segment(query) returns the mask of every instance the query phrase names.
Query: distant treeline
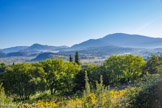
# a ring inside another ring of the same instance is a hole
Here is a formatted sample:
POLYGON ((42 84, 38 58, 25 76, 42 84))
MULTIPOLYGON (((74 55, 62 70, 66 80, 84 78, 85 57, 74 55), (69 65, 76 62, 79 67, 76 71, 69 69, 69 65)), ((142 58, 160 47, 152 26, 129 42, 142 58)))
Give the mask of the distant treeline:
POLYGON ((79 59, 79 55, 77 52, 75 58, 75 64, 72 59, 71 56, 69 62, 65 62, 64 60, 60 59, 53 59, 55 60, 48 59, 44 61, 32 63, 26 63, 14 64, 7 66, 6 64, 2 63, 0 65, 0 83, 2 83, 6 93, 9 95, 13 95, 14 94, 21 99, 27 99, 33 94, 34 94, 39 91, 39 92, 47 90, 51 90, 51 94, 59 93, 63 94, 68 93, 76 93, 77 91, 81 91, 84 89, 85 85, 85 71, 87 71, 88 76, 91 87, 92 88, 96 88, 95 85, 96 85, 96 81, 100 82, 100 77, 102 74, 103 78, 103 83, 105 86, 109 85, 116 86, 114 85, 119 85, 123 83, 128 83, 133 82, 141 78, 145 75, 147 74, 151 74, 155 73, 162 72, 162 56, 153 56, 146 62, 143 58, 139 56, 129 55, 114 56, 110 56, 110 58, 105 60, 105 62, 101 65, 96 65, 92 64, 88 65, 80 65, 79 59))

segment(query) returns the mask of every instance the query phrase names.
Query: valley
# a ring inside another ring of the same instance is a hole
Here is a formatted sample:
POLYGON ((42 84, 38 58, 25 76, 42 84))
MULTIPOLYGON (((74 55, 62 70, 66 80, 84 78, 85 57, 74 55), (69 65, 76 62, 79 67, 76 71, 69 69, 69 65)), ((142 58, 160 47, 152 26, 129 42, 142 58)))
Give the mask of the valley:
POLYGON ((80 55, 80 59, 82 64, 88 64, 92 63, 97 64, 102 64, 105 58, 106 60, 109 56, 114 55, 119 55, 130 54, 142 56, 146 61, 150 56, 155 55, 162 55, 162 38, 153 38, 145 36, 137 35, 132 35, 121 33, 116 33, 114 34, 110 34, 102 38, 96 39, 91 39, 78 44, 76 44, 70 47, 66 46, 51 46, 38 44, 34 44, 30 46, 18 46, 9 48, 1 49, 0 52, 0 63, 4 62, 8 64, 16 63, 29 62, 40 61, 48 59, 62 59, 66 61, 70 60, 69 59, 69 55, 71 55, 74 57, 75 52, 78 51, 80 55))

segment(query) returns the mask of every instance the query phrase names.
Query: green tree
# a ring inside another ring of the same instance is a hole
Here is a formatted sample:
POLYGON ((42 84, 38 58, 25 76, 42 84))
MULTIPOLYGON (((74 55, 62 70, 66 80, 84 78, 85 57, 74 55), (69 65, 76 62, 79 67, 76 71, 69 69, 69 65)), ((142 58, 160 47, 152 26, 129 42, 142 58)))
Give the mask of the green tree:
POLYGON ((74 88, 77 84, 75 82, 75 78, 77 74, 78 74, 81 69, 81 66, 75 63, 74 65, 72 62, 65 62, 65 66, 63 67, 66 67, 64 80, 65 86, 64 88, 65 92, 72 92, 74 88))
POLYGON ((110 58, 106 60, 105 59, 104 65, 106 69, 107 73, 107 76, 109 80, 110 84, 120 84, 122 82, 126 82, 133 81, 140 77, 141 76, 143 71, 143 67, 144 67, 146 63, 143 58, 139 56, 127 55, 124 55, 120 56, 110 56, 110 58))
POLYGON ((65 92, 72 91, 72 90, 74 87, 74 81, 73 81, 75 77, 75 76, 81 69, 80 65, 74 64, 71 62, 64 62, 64 60, 60 59, 53 59, 55 60, 50 60, 42 61, 42 66, 43 64, 44 69, 47 74, 46 78, 47 80, 48 89, 50 89, 52 95, 53 94, 57 91, 60 92, 65 92))
POLYGON ((79 54, 78 51, 76 51, 75 56, 75 64, 76 62, 79 66, 80 64, 79 54))
POLYGON ((69 62, 73 62, 73 58, 70 54, 69 58, 69 62))
POLYGON ((55 93, 56 91, 61 89, 61 83, 62 85, 61 80, 63 78, 64 74, 64 61, 62 60, 56 59, 54 60, 49 60, 43 61, 41 62, 45 71, 47 74, 46 78, 47 82, 47 88, 50 89, 51 93, 51 95, 55 93))
POLYGON ((162 56, 157 56, 153 55, 147 62, 146 67, 147 71, 151 74, 157 73, 161 71, 162 63, 162 56))
POLYGON ((36 93, 36 91, 43 91, 46 86, 44 78, 46 74, 45 74, 44 70, 40 64, 41 63, 34 63, 30 64, 26 63, 20 63, 22 64, 17 64, 9 66, 8 66, 3 74, 3 84, 6 91, 10 96, 10 94, 14 94, 18 95, 21 99, 29 99, 29 96, 32 94, 36 93))
POLYGON ((4 72, 6 68, 7 67, 5 63, 1 63, 0 66, 0 73, 4 72))
POLYGON ((77 83, 77 84, 74 89, 74 91, 79 91, 77 90, 82 91, 84 88, 85 90, 85 76, 84 78, 85 74, 85 70, 87 72, 89 80, 89 82, 92 88, 96 88, 96 81, 98 81, 99 83, 101 74, 103 77, 103 84, 108 85, 108 83, 109 85, 108 80, 104 66, 102 65, 88 64, 90 65, 85 64, 87 65, 82 65, 82 70, 78 73, 77 74, 75 78, 75 83, 77 83))
POLYGON ((20 98, 29 98, 30 95, 35 91, 31 90, 33 91, 30 90, 29 92, 29 88, 31 87, 29 83, 31 76, 29 72, 30 66, 28 63, 21 63, 23 64, 18 64, 11 66, 7 68, 5 73, 4 74, 4 83, 3 83, 6 90, 10 93, 16 94, 20 96, 20 98))

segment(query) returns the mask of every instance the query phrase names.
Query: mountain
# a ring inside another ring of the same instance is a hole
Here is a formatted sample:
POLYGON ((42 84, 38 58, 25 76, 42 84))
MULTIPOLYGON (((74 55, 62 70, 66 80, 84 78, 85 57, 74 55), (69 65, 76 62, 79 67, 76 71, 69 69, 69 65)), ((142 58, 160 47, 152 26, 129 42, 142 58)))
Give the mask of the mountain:
POLYGON ((52 52, 53 51, 54 52, 68 48, 67 46, 51 46, 38 44, 34 44, 30 46, 19 46, 13 47, 2 49, 0 51, 4 53, 8 53, 23 52, 46 52, 51 51, 52 52))
POLYGON ((95 46, 99 47, 101 46, 104 47, 102 46, 113 45, 122 47, 139 48, 158 48, 162 47, 162 38, 155 38, 139 35, 133 35, 121 33, 116 33, 114 34, 110 34, 102 38, 97 39, 93 40, 92 39, 82 42, 83 43, 73 45, 72 48, 77 49, 83 48, 86 49, 84 48, 97 47, 95 46))
POLYGON ((84 49, 94 47, 101 47, 105 46, 110 45, 110 44, 104 41, 97 39, 91 39, 86 41, 85 41, 79 44, 76 44, 71 47, 71 48, 76 49, 84 49))
POLYGON ((115 54, 128 54, 130 53, 136 55, 140 55, 144 57, 145 57, 158 53, 156 54, 162 53, 162 38, 155 38, 139 35, 133 35, 121 33, 116 33, 114 34, 110 34, 105 36, 105 37, 97 39, 90 39, 81 43, 73 45, 72 47, 62 46, 53 46, 37 44, 34 44, 30 46, 20 46, 3 49, 0 49, 0 58, 6 58, 3 60, 12 59, 9 57, 13 57, 16 59, 25 58, 30 61, 39 61, 49 58, 53 59, 54 58, 62 58, 66 60, 68 60, 68 56, 71 54, 75 54, 75 53, 77 50, 82 58, 86 56, 89 57, 95 56, 96 57, 104 57, 102 58, 115 54), (31 58, 35 58, 33 59, 31 60, 31 58))
POLYGON ((105 46, 97 48, 90 48, 83 50, 79 51, 79 52, 88 54, 101 55, 110 55, 117 54, 130 53, 135 50, 132 48, 120 47, 111 45, 109 46, 105 46))
POLYGON ((44 52, 46 53, 41 53, 35 58, 30 61, 38 61, 45 60, 50 58, 53 59, 54 57, 53 58, 54 53, 48 52, 44 52))
POLYGON ((55 51, 68 48, 67 46, 51 46, 38 44, 34 44, 30 46, 25 49, 21 50, 23 52, 45 52, 52 51, 50 52, 55 51))
POLYGON ((27 48, 27 46, 15 46, 17 47, 13 47, 2 49, 0 50, 4 53, 6 53, 17 52, 23 49, 27 48))
MULTIPOLYGON (((93 47, 89 47, 85 48, 85 47, 81 49, 77 50, 80 54, 88 54, 98 56, 110 55, 117 54, 131 53, 132 52, 135 50, 138 50, 135 48, 122 47, 111 45, 106 45, 108 46, 93 47)), ((68 54, 66 55, 70 54, 68 55, 73 54, 74 54, 76 50, 74 49, 70 51, 62 51, 58 53, 61 54, 68 54)))
POLYGON ((102 40, 111 44, 114 45, 125 47, 129 47, 142 48, 155 48, 162 47, 162 38, 154 38, 146 36, 138 35, 133 35, 121 33, 117 33, 115 34, 111 34, 104 37, 99 40, 102 40))
POLYGON ((6 57, 16 57, 25 56, 29 56, 30 54, 26 52, 13 52, 6 54, 6 57))
POLYGON ((6 57, 6 54, 1 51, 0 52, 0 58, 6 57))

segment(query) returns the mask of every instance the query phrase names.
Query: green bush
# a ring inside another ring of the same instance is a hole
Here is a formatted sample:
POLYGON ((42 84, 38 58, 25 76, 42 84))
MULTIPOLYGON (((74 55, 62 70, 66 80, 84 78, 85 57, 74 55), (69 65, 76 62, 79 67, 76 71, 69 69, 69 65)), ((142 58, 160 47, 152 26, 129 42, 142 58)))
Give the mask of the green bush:
POLYGON ((9 97, 6 96, 4 89, 2 86, 2 84, 0 84, 0 108, 16 108, 19 106, 17 104, 12 102, 13 99, 9 97))

